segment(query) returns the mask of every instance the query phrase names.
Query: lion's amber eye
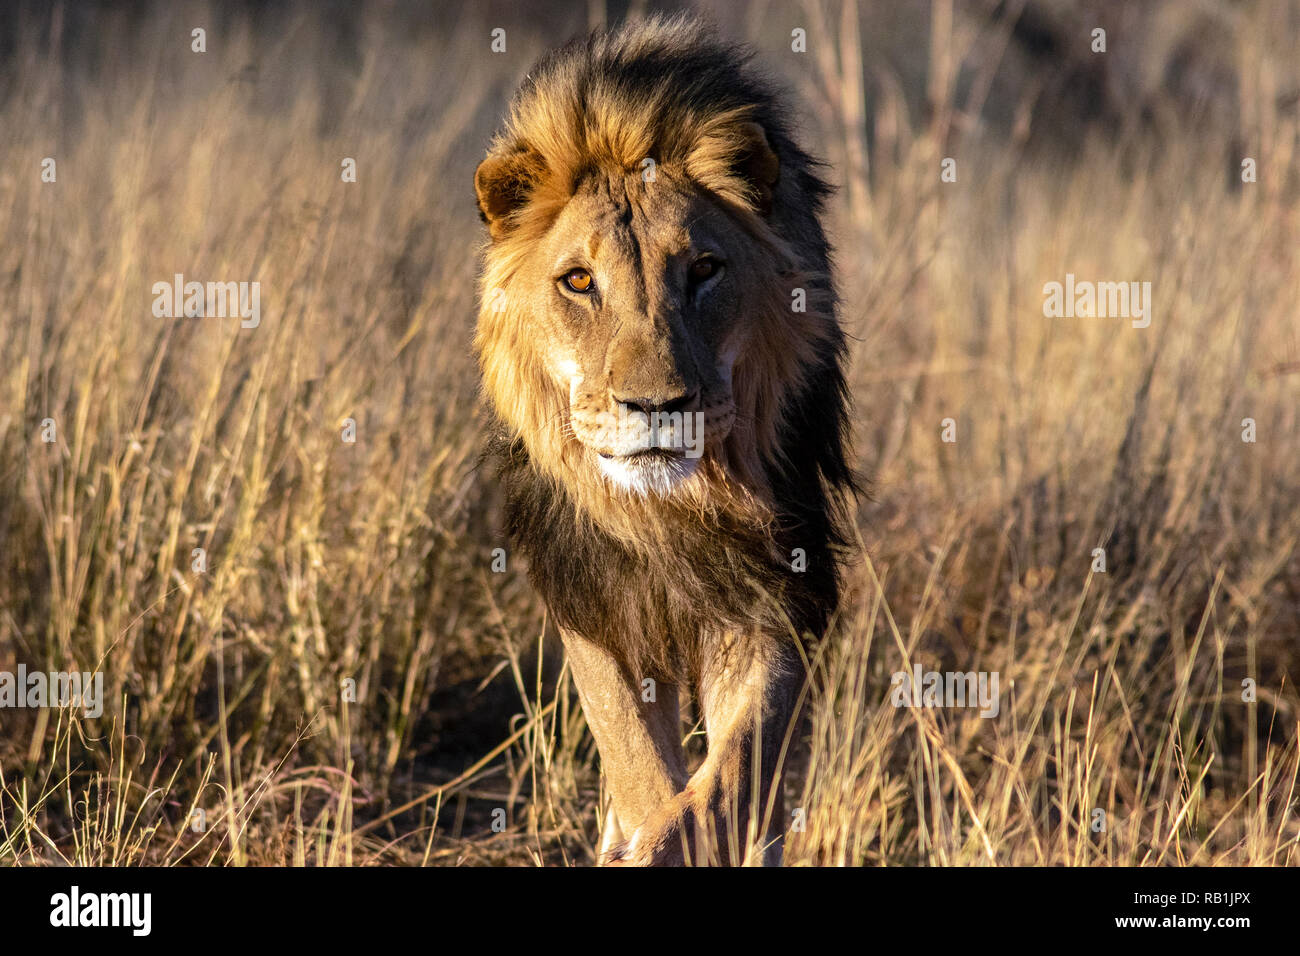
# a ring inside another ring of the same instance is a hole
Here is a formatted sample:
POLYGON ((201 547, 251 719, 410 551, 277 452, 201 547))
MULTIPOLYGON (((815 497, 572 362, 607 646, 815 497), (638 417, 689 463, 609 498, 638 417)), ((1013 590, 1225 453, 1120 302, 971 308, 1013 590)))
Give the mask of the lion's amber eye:
POLYGON ((702 257, 692 264, 689 271, 690 280, 694 283, 702 282, 715 275, 720 267, 717 260, 711 257, 702 257))
POLYGON ((591 274, 584 269, 577 268, 571 270, 563 276, 563 281, 567 288, 576 293, 587 293, 593 290, 594 283, 591 274))

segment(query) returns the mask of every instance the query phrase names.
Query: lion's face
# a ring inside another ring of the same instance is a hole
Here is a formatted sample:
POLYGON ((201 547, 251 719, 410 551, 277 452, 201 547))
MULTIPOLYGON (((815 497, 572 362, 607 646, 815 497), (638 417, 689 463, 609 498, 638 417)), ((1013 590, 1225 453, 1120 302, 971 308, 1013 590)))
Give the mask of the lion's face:
POLYGON ((821 233, 797 224, 815 214, 814 199, 791 207, 800 182, 781 180, 781 163, 765 130, 746 108, 696 114, 586 96, 586 114, 559 108, 571 102, 542 84, 515 107, 508 133, 497 140, 475 173, 475 190, 492 242, 486 253, 476 345, 487 395, 508 432, 524 441, 534 465, 578 494, 587 510, 613 515, 621 498, 672 498, 690 509, 738 489, 761 498, 769 493, 765 467, 778 467, 784 411, 837 334, 828 288, 815 253, 821 233), (814 256, 798 257, 793 243, 814 236, 814 256), (657 156, 653 177, 642 173, 649 156, 657 156))
POLYGON ((568 401, 568 419, 574 439, 591 452, 591 464, 618 487, 640 493, 666 493, 695 471, 703 455, 718 447, 731 431, 737 414, 731 383, 735 362, 746 346, 746 297, 754 286, 755 250, 745 232, 718 203, 689 183, 675 183, 663 176, 648 184, 638 175, 594 173, 578 187, 517 278, 510 295, 526 295, 545 372, 568 401))

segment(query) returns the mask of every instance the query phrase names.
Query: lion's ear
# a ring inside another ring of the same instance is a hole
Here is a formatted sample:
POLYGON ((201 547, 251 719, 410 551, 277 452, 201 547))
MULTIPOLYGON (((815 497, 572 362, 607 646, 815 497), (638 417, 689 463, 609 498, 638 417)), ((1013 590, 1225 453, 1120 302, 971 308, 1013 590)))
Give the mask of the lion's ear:
POLYGON ((501 239, 509 230, 509 216, 525 203, 540 178, 544 168, 538 156, 529 150, 521 149, 508 152, 495 152, 488 155, 478 166, 475 176, 475 187, 480 213, 494 240, 501 239))
POLYGON ((757 202, 758 212, 765 217, 771 212, 774 194, 780 171, 780 162, 762 126, 758 122, 747 121, 738 128, 743 143, 736 157, 736 171, 749 184, 757 202))

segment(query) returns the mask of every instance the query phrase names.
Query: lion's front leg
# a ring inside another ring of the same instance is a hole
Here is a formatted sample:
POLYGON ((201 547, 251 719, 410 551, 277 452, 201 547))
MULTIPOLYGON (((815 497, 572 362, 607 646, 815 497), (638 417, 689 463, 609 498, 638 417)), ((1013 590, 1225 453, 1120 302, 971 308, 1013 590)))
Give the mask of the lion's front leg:
POLYGON ((781 773, 800 683, 797 661, 789 648, 769 647, 747 661, 719 655, 704 667, 700 690, 709 743, 708 756, 681 792, 655 810, 634 832, 621 859, 614 861, 624 865, 779 865, 785 820, 781 773))
MULTIPOLYGON (((561 635, 586 720, 596 741, 618 828, 625 834, 633 833, 639 825, 684 788, 687 778, 681 742, 681 728, 676 687, 660 683, 655 689, 654 700, 644 700, 640 681, 622 669, 612 655, 593 642, 572 631, 561 629, 561 635)), ((625 854, 621 844, 602 848, 602 856, 617 859, 625 854)))

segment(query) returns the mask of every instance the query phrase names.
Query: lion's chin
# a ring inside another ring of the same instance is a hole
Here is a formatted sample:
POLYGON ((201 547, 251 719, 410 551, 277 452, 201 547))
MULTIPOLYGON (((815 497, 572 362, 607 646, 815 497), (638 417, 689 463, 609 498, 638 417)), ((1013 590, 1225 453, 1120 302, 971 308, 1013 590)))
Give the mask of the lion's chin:
POLYGON ((601 454, 597 456, 597 462, 603 476, 617 488, 639 496, 655 495, 666 496, 697 471, 700 462, 700 458, 656 451, 649 451, 626 456, 608 456, 601 454))

